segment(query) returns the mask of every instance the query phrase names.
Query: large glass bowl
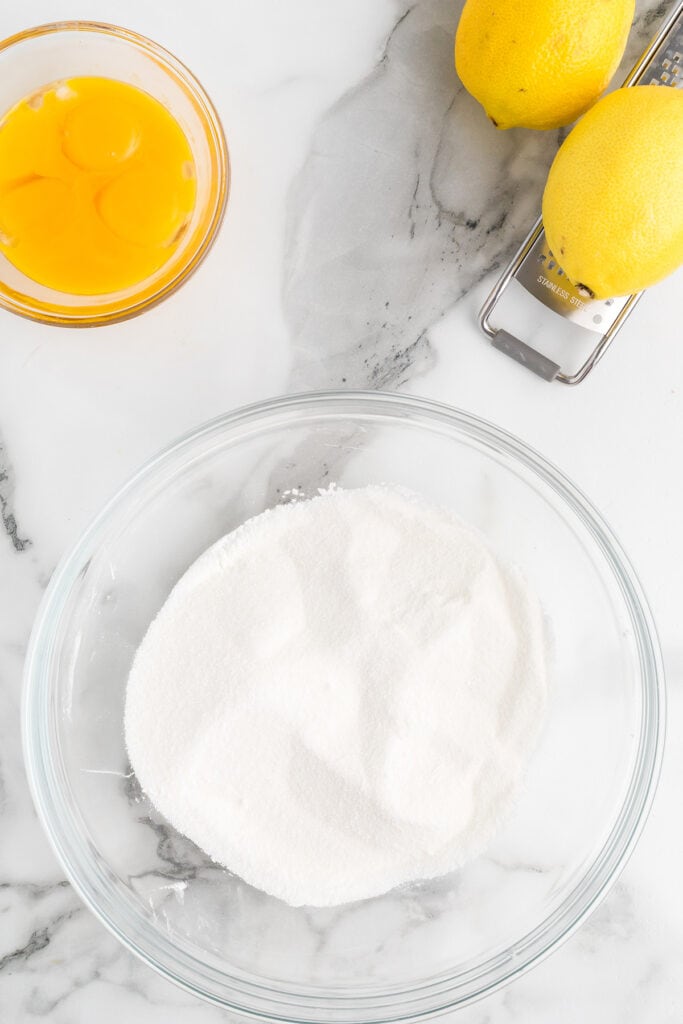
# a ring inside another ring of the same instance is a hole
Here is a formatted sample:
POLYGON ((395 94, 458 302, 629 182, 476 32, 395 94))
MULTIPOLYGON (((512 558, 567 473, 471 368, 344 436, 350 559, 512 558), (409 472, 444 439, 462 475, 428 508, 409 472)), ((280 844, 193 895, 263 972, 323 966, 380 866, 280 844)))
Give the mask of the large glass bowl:
POLYGON ((23 724, 27 769, 37 809, 64 869, 85 902, 126 946, 169 979, 239 1014, 293 1021, 356 1022, 414 1020, 472 1001, 523 972, 569 935, 609 889, 635 842, 653 795, 663 739, 663 676, 655 631, 639 584, 621 549, 596 511, 562 474, 517 439, 469 414, 427 401, 375 393, 330 393, 280 399, 240 410, 200 427, 147 464, 111 501, 56 571, 39 614, 27 659, 23 724), (380 482, 404 484, 476 525, 505 559, 521 566, 542 600, 552 636, 552 679, 547 722, 521 797, 485 855, 448 877, 404 886, 384 896, 334 909, 290 908, 213 863, 160 816, 141 792, 125 755, 122 719, 126 679, 136 647, 175 582, 202 550, 248 517, 299 493, 311 494, 333 482, 348 488, 380 482))

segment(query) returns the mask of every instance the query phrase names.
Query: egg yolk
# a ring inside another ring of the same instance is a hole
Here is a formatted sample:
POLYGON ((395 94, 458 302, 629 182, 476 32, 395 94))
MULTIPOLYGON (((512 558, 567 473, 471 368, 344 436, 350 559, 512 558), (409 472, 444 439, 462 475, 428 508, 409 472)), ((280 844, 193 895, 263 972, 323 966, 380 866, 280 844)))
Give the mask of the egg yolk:
POLYGON ((44 286, 74 295, 96 295, 128 289, 154 274, 170 258, 191 218, 196 196, 195 170, 190 145, 179 124, 161 103, 136 86, 107 78, 81 77, 56 83, 21 101, 0 120, 0 251, 19 271, 44 286))

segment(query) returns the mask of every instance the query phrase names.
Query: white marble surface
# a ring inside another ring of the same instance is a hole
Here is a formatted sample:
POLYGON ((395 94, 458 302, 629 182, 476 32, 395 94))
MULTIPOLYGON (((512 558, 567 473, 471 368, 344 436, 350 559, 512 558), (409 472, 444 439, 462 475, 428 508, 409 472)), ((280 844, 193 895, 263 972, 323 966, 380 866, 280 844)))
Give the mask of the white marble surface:
MULTIPOLYGON (((19 712, 22 662, 34 613, 55 564, 102 503, 138 464, 181 431, 229 408, 281 392, 322 386, 398 388, 453 403, 506 426, 554 460, 587 491, 621 537, 646 587, 660 629, 669 680, 669 738, 659 792, 644 837, 611 895, 570 942, 522 980, 457 1015, 464 1024, 678 1024, 683 1018, 683 889, 678 881, 682 844, 679 783, 683 770, 683 644, 680 625, 683 497, 683 350, 678 275, 649 293, 606 359, 585 384, 574 390, 539 381, 488 347, 475 326, 475 314, 487 290, 536 215, 544 176, 558 141, 558 134, 496 133, 456 81, 450 53, 460 0, 344 0, 194 1, 191 5, 157 0, 5 1, 0 8, 0 36, 32 23, 78 16, 124 23, 168 45, 195 70, 213 96, 228 132, 234 172, 229 215, 209 260, 177 296, 131 323, 88 331, 58 331, 0 314, 0 1018, 3 1022, 216 1024, 230 1017, 170 986, 124 951, 79 902, 55 862, 32 809, 22 763, 19 712)), ((670 5, 641 2, 625 65, 630 64, 670 5)))

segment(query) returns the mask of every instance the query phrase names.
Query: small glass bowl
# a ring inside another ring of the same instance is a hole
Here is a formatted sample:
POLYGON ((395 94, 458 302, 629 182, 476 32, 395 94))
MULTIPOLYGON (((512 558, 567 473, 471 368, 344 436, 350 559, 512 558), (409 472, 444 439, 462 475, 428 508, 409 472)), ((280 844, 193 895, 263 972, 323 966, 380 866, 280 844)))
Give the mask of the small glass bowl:
POLYGON ((634 571, 601 517, 564 476, 519 440, 474 416, 416 398, 352 392, 290 397, 243 409, 201 427, 152 460, 112 500, 55 572, 36 622, 26 663, 23 720, 26 767, 38 813, 69 878, 86 903, 125 945, 166 977, 236 1014, 271 1020, 349 1024, 421 1020, 479 998, 533 966, 570 934, 607 892, 632 849, 651 803, 660 764, 664 725, 663 671, 655 630, 634 571), (451 875, 401 887, 381 897, 332 909, 290 908, 215 864, 159 815, 141 792, 126 756, 122 717, 127 677, 135 650, 175 582, 198 555, 220 536, 266 508, 331 485, 354 487, 385 482, 409 487, 479 528, 503 558, 520 566, 539 595, 552 633, 551 689, 545 730, 528 770, 523 793, 486 853, 451 875))
POLYGON ((136 33, 117 26, 84 21, 67 21, 33 27, 0 42, 0 119, 22 99, 57 81, 80 76, 103 76, 138 86, 161 102, 180 124, 191 146, 195 165, 197 192, 193 216, 179 244, 166 263, 152 275, 127 289, 95 296, 74 295, 47 288, 24 275, 0 252, 0 307, 41 322, 65 326, 95 326, 135 316, 175 291, 193 272, 209 250, 223 218, 229 189, 229 162, 227 148, 219 117, 200 83, 185 66, 161 46, 136 33))

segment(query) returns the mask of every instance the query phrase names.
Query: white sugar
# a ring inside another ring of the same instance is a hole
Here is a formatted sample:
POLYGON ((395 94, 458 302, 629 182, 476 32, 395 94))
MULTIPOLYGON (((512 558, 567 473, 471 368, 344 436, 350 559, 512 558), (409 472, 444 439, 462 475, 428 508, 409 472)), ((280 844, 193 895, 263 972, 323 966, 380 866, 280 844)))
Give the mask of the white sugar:
POLYGON ((150 628, 138 652, 129 679, 125 716, 127 748, 141 785, 167 819, 215 859, 257 887, 293 904, 332 905, 380 894, 401 883, 448 872, 480 853, 511 803, 542 723, 546 687, 542 615, 537 601, 517 572, 498 563, 480 536, 449 513, 394 488, 327 491, 314 499, 282 505, 249 521, 205 552, 179 582, 150 628))

